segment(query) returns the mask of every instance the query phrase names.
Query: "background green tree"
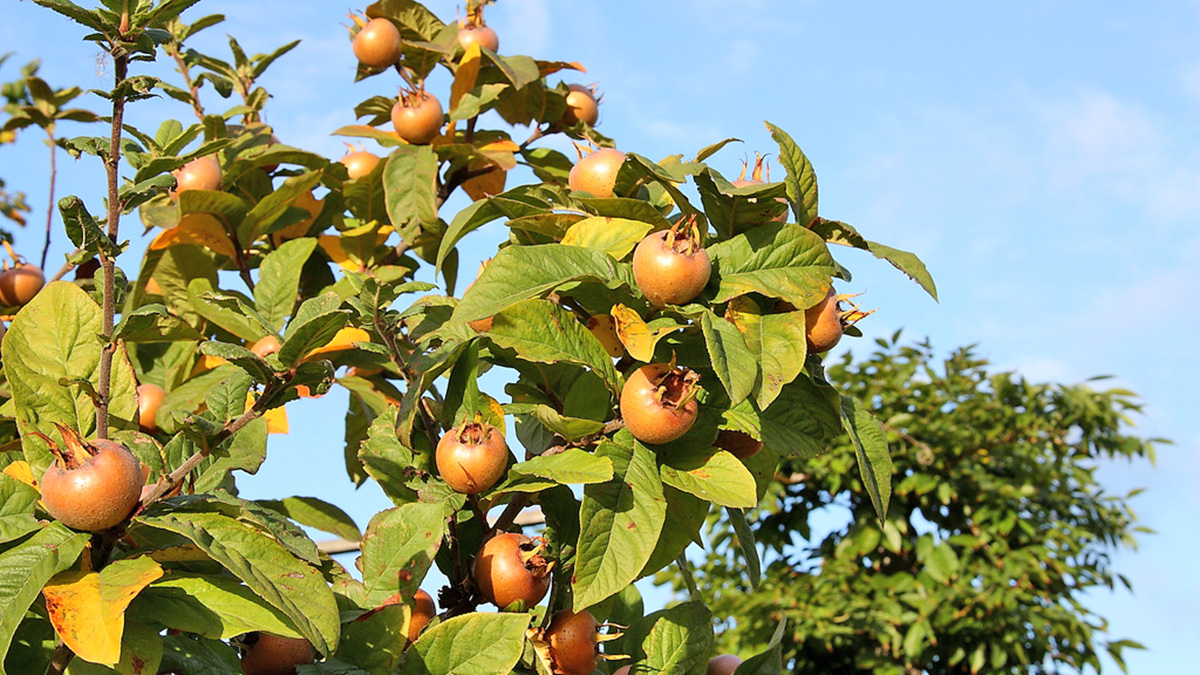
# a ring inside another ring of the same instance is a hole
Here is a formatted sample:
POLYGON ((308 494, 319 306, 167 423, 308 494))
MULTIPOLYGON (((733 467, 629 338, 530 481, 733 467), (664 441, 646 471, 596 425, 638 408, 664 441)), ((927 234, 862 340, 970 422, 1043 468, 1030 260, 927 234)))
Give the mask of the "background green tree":
POLYGON ((1091 385, 1033 384, 1014 372, 996 372, 970 348, 959 349, 939 364, 929 343, 901 346, 897 337, 863 360, 847 355, 828 369, 829 379, 869 407, 884 424, 895 465, 894 488, 886 522, 881 525, 854 467, 854 453, 845 437, 820 457, 785 461, 757 515, 756 536, 767 552, 762 583, 751 588, 729 523, 714 523, 712 552, 696 572, 700 587, 727 589, 711 599, 715 616, 729 617, 723 637, 726 647, 751 654, 765 645, 785 616, 784 658, 794 673, 1045 673, 1100 668, 1097 649, 1106 649, 1120 665, 1124 648, 1141 648, 1135 641, 1105 639, 1106 620, 1083 603, 1091 590, 1129 583, 1111 567, 1110 555, 1120 546, 1134 546, 1137 527, 1129 496, 1108 495, 1094 478, 1099 462, 1112 459, 1153 460, 1155 440, 1131 434, 1129 414, 1141 411, 1136 395, 1121 389, 1096 390, 1091 385))

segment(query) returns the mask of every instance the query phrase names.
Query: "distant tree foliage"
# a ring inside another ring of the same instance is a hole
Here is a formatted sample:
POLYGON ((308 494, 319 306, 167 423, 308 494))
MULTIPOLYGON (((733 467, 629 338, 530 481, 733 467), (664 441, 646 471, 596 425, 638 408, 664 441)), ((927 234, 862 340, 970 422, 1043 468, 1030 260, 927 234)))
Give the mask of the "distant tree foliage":
POLYGON ((716 617, 728 617, 722 640, 726 649, 752 654, 770 639, 781 617, 787 619, 783 656, 794 673, 1058 673, 1101 667, 1097 651, 1105 649, 1122 665, 1122 649, 1142 647, 1129 640, 1105 641, 1106 620, 1082 603, 1089 590, 1129 583, 1111 568, 1111 555, 1117 548, 1135 545, 1136 521, 1128 496, 1109 495, 1096 480, 1097 466, 1106 459, 1153 460, 1156 440, 1131 435, 1129 414, 1141 411, 1136 394, 1121 389, 1097 390, 1088 385, 1033 384, 1014 372, 994 373, 972 348, 959 349, 939 365, 929 343, 901 347, 898 334, 863 361, 846 356, 829 370, 829 379, 869 406, 884 424, 895 465, 894 490, 886 523, 881 527, 857 473, 853 451, 844 437, 821 457, 784 463, 757 515, 759 542, 766 551, 764 581, 752 591, 729 523, 714 523, 713 551, 696 572, 701 587, 728 589, 710 604, 716 617))

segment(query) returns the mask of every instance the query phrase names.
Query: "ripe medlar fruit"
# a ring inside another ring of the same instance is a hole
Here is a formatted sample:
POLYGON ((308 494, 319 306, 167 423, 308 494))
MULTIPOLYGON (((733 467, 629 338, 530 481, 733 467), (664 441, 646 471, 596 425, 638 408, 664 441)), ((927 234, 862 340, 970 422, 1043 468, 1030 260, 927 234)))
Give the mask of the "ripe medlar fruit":
POLYGON ((389 67, 397 63, 401 54, 401 34, 395 25, 388 19, 380 17, 370 20, 354 37, 352 43, 352 50, 358 60, 369 68, 377 70, 389 67))
POLYGON ((544 544, 522 534, 512 533, 502 533, 488 540, 483 546, 474 564, 474 577, 483 599, 503 609, 520 602, 519 611, 526 611, 539 603, 547 593, 551 580, 550 573, 551 565, 540 555, 544 544))
POLYGON ((146 433, 152 434, 158 431, 157 418, 157 412, 165 394, 164 388, 152 383, 143 383, 136 388, 139 413, 139 428, 146 433))
POLYGON ((629 376, 621 392, 619 408, 626 427, 635 438, 645 443, 660 444, 678 439, 692 427, 698 415, 698 402, 694 399, 699 390, 696 384, 700 375, 688 369, 665 363, 656 363, 641 367, 629 376))
POLYGON ((589 611, 576 613, 567 608, 556 613, 545 633, 545 638, 549 645, 550 660, 553 672, 557 675, 591 675, 596 668, 601 657, 598 638, 600 625, 589 611))
POLYGON ((348 153, 338 160, 347 168, 348 175, 350 179, 356 179, 370 174, 375 168, 381 160, 379 156, 364 150, 359 150, 348 153))
POLYGON ((468 494, 479 494, 491 488, 504 475, 509 455, 508 446, 500 431, 486 422, 466 422, 447 432, 439 441, 435 455, 439 475, 456 492, 468 494))
POLYGON ((295 675, 297 666, 312 663, 316 655, 315 650, 309 641, 303 638, 290 638, 277 636, 266 633, 258 633, 258 640, 251 645, 241 659, 242 670, 245 675, 295 675))
POLYGON ((742 659, 734 655, 727 654, 714 657, 708 662, 707 675, 732 675, 738 667, 742 664, 742 659))
POLYGON ((427 144, 438 136, 443 122, 443 108, 437 98, 425 91, 403 93, 391 111, 391 120, 398 135, 410 144, 427 144))
POLYGON ((49 444, 56 461, 47 468, 41 480, 42 503, 51 516, 73 529, 96 532, 114 527, 127 519, 140 499, 143 479, 140 461, 124 446, 112 440, 86 441, 73 429, 56 424, 63 438, 65 447, 61 448, 48 437, 34 432, 49 444))
POLYGON ((0 304, 10 307, 22 307, 30 302, 45 285, 45 277, 41 269, 31 264, 25 263, 19 263, 14 267, 0 273, 0 304))
POLYGON ((711 263, 709 255, 699 242, 698 228, 693 217, 679 222, 669 229, 648 235, 635 248, 632 265, 636 283, 649 302, 656 307, 685 304, 698 296, 707 284, 711 275, 711 263))
POLYGON ((627 157, 624 152, 610 148, 604 148, 581 157, 569 172, 568 185, 571 190, 586 192, 598 198, 614 198, 614 189, 618 172, 627 157))

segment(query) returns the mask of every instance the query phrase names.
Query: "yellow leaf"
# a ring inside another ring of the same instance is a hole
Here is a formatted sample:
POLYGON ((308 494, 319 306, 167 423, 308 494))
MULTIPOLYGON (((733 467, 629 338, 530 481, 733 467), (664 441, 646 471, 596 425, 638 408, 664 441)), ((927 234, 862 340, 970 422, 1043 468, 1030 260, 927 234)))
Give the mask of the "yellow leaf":
POLYGON ((472 200, 478 200, 503 193, 506 185, 507 172, 498 168, 497 169, 468 180, 462 184, 462 188, 472 200))
MULTIPOLYGON (((289 426, 285 407, 280 406, 269 410, 264 413, 262 418, 266 420, 268 434, 289 434, 289 426)), ((249 411, 255 403, 255 397, 253 392, 247 392, 245 411, 249 411)))
POLYGON ((359 262, 351 260, 342 247, 340 241, 340 237, 333 235, 320 235, 318 238, 318 243, 331 260, 347 271, 356 272, 360 271, 362 266, 359 262))
POLYGON ((263 416, 267 423, 267 428, 268 434, 289 434, 289 426, 286 409, 281 406, 267 411, 263 416))
POLYGON ((19 460, 10 464, 3 469, 3 473, 24 483, 38 490, 37 482, 33 476, 30 465, 25 460, 19 460))
POLYGON ((652 360, 656 344, 665 336, 683 327, 678 325, 671 325, 659 328, 652 331, 637 312, 622 304, 618 304, 613 306, 610 312, 613 318, 617 335, 631 357, 639 361, 648 362, 652 360))
POLYGON ((454 81, 451 88, 450 105, 450 112, 454 111, 465 94, 474 88, 481 68, 481 50, 478 44, 473 42, 467 47, 456 71, 454 81))
POLYGON ((94 663, 113 665, 120 661, 122 635, 124 630, 124 613, 130 603, 142 589, 163 575, 162 569, 157 562, 147 557, 141 557, 130 560, 121 560, 111 564, 100 572, 67 571, 56 575, 43 589, 48 615, 60 638, 79 658, 94 663))
POLYGON ((192 376, 198 375, 202 373, 215 368, 226 363, 226 360, 220 357, 208 355, 201 355, 193 369, 192 376))
POLYGON ((305 362, 323 354, 350 349, 358 342, 371 342, 371 337, 365 330, 355 327, 344 327, 337 332, 331 342, 323 346, 313 349, 304 358, 305 362))
POLYGON ((165 230, 157 236, 149 246, 150 250, 157 250, 180 244, 195 244, 209 249, 214 252, 231 258, 235 257, 235 250, 222 224, 212 214, 200 213, 193 213, 184 216, 176 227, 165 230))

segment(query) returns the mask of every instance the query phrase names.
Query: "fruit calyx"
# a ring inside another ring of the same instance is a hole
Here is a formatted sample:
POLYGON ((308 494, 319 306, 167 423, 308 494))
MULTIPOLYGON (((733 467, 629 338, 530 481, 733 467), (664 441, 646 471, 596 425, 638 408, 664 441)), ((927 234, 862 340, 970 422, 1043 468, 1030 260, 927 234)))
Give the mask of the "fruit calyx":
POLYGON ((30 432, 30 434, 39 437, 47 443, 51 452, 55 457, 60 467, 69 470, 73 470, 81 467, 90 459, 98 455, 98 449, 91 443, 85 439, 74 429, 55 422, 54 426, 58 429, 63 439, 65 447, 59 446, 53 439, 39 432, 30 432))
POLYGON ((667 408, 684 409, 688 403, 695 399, 699 392, 698 382, 700 378, 700 374, 683 366, 677 366, 674 355, 664 372, 651 380, 654 387, 654 398, 667 408))
POLYGON ((672 225, 665 235, 664 247, 682 255, 689 256, 695 255, 700 251, 704 250, 700 240, 700 231, 697 214, 689 214, 684 218, 672 225))

